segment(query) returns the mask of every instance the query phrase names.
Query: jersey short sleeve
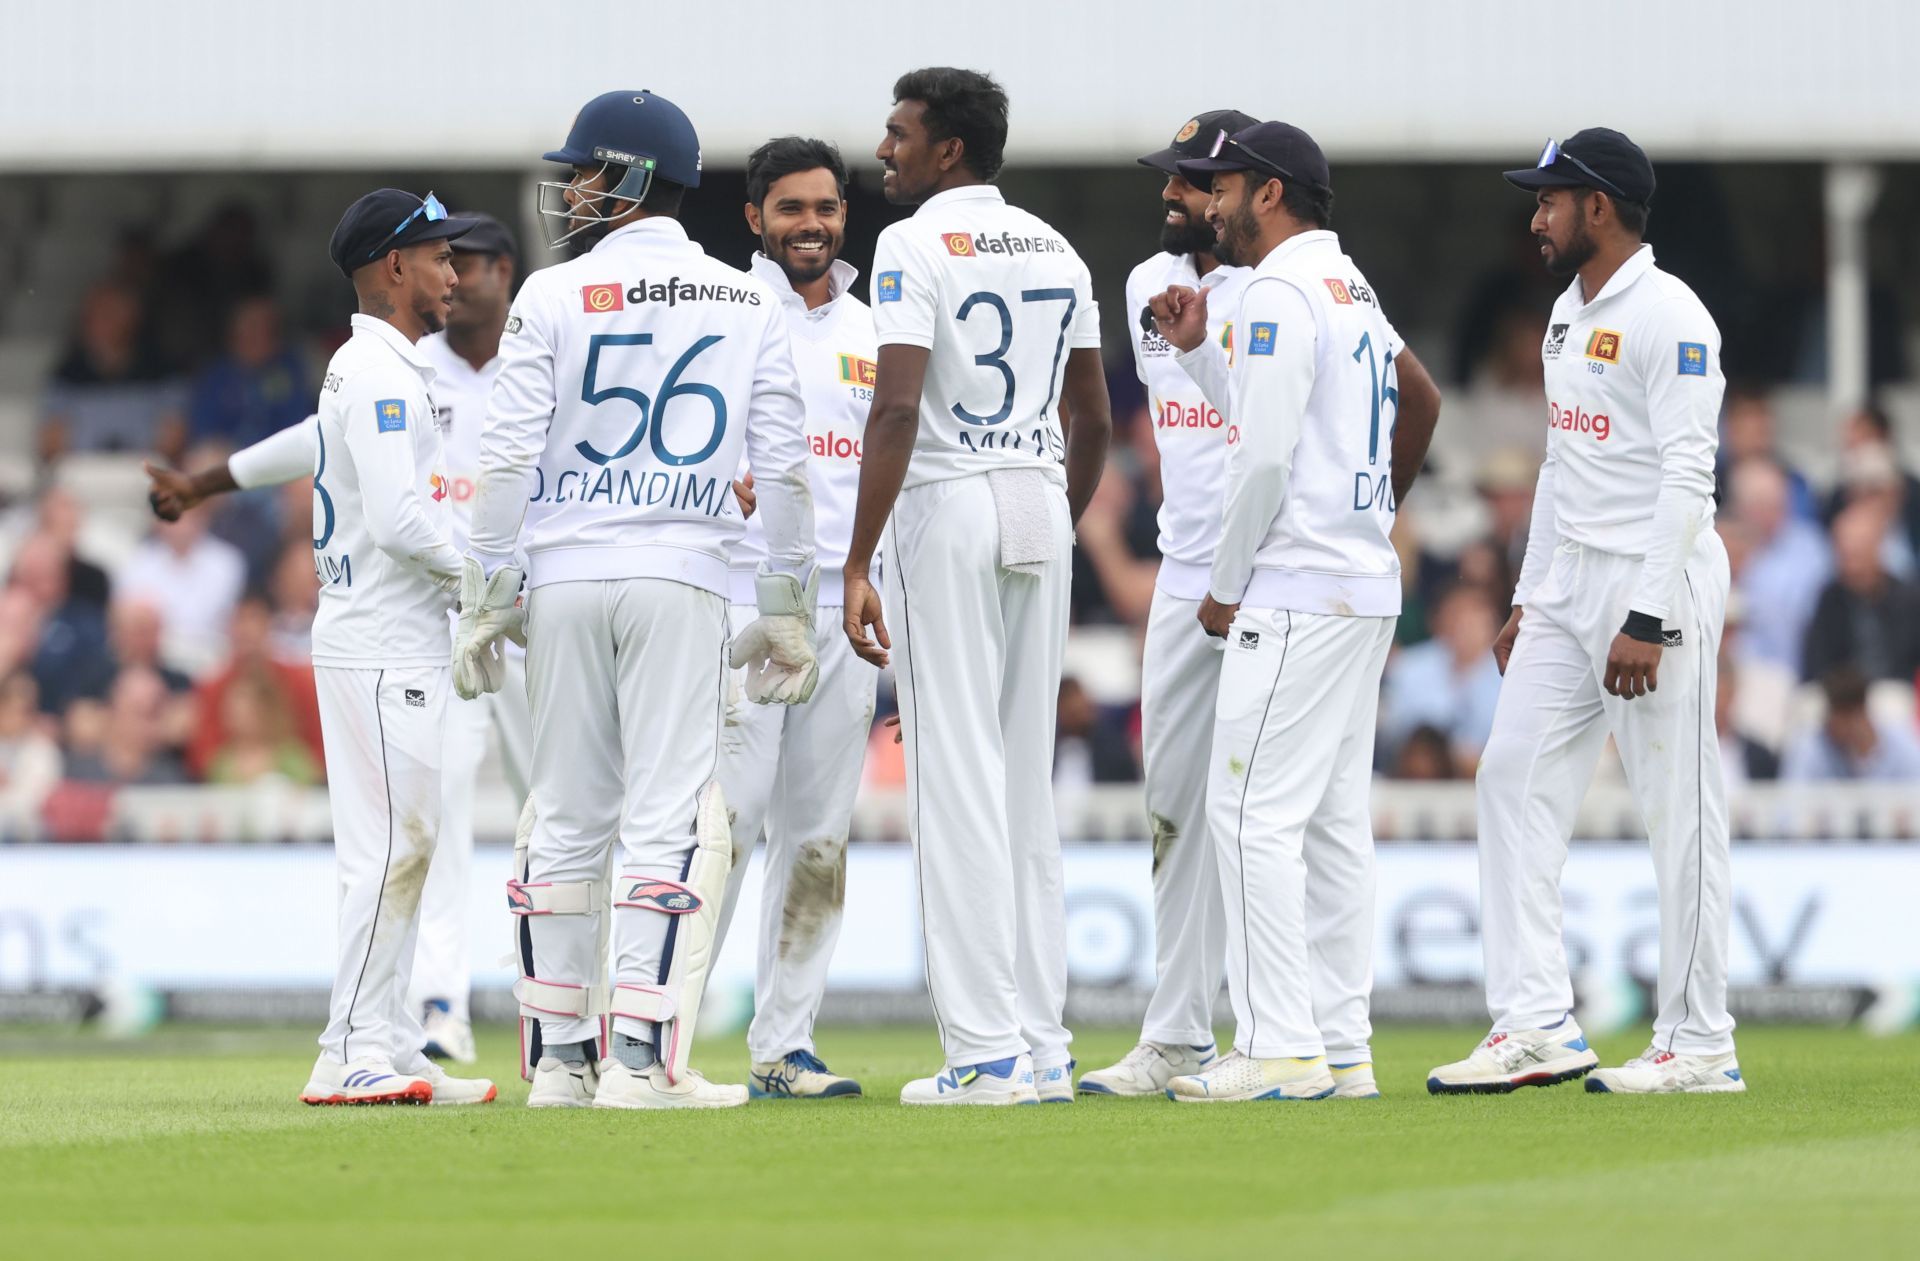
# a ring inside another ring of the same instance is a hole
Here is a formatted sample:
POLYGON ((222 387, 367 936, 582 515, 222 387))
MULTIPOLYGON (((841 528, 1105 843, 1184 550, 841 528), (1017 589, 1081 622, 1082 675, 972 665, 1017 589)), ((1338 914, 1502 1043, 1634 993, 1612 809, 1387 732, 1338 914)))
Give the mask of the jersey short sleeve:
POLYGON ((871 291, 871 309, 878 345, 901 344, 931 349, 935 341, 938 277, 931 259, 911 246, 906 223, 891 226, 883 232, 876 246, 871 291))
POLYGON ((1090 273, 1082 261, 1075 285, 1079 298, 1069 336, 1069 345, 1075 349, 1098 349, 1100 345, 1100 325, 1098 304, 1094 297, 1090 273))

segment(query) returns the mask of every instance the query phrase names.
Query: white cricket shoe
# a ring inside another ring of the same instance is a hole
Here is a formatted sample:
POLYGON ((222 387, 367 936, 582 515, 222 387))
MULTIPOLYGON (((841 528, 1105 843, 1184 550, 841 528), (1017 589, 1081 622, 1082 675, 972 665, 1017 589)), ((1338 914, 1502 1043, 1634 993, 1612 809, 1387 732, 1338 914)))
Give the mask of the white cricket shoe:
POLYGON ((1172 1077, 1165 1092, 1169 1098, 1181 1103, 1211 1103, 1265 1100, 1305 1100, 1331 1097, 1336 1088, 1324 1056, 1305 1057, 1253 1058, 1234 1050, 1202 1073, 1172 1077))
POLYGON ((1072 1103, 1074 1099, 1074 1086, 1073 1071, 1077 1062, 1070 1060, 1064 1063, 1047 1068, 1034 1070, 1034 1087, 1040 1103, 1072 1103))
POLYGON ((698 1071, 689 1068, 678 1084, 669 1084, 664 1064, 657 1062, 643 1070, 635 1071, 613 1057, 601 1061, 599 1087, 592 1101, 592 1107, 631 1110, 675 1109, 713 1109, 743 1106, 748 1102, 748 1089, 741 1085, 709 1083, 698 1071))
POLYGON ((1599 1069, 1586 1079, 1586 1091, 1594 1093, 1650 1094, 1655 1093, 1740 1093, 1747 1089, 1735 1055, 1731 1052, 1715 1056, 1700 1056, 1663 1052, 1650 1046, 1643 1054, 1630 1060, 1623 1067, 1599 1069))
POLYGON ((1079 1093, 1131 1097, 1157 1096, 1163 1093, 1172 1077, 1201 1073, 1217 1060, 1217 1049, 1213 1042, 1198 1046, 1142 1041, 1113 1066, 1081 1075, 1078 1086, 1079 1093))
POLYGON ((1372 1063, 1368 1061, 1345 1064, 1330 1064, 1329 1069, 1335 1085, 1334 1097, 1345 1099, 1376 1099, 1382 1097, 1374 1076, 1372 1063))
POLYGON ((862 1090, 858 1081, 835 1074, 810 1051, 794 1050, 777 1061, 752 1063, 748 1090, 751 1098, 780 1098, 813 1099, 861 1096, 862 1090))
POLYGON ((310 1105, 425 1105, 434 1099, 434 1087, 427 1078, 398 1073, 389 1061, 382 1059, 359 1059, 344 1064, 333 1061, 323 1054, 316 1062, 309 1082, 300 1095, 301 1102, 310 1105))
POLYGON ((433 1106, 481 1104, 489 1103, 497 1099, 497 1088, 491 1080, 483 1078, 456 1078, 451 1076, 439 1065, 431 1060, 424 1060, 424 1067, 418 1071, 418 1076, 428 1081, 433 1087, 431 1102, 433 1106))
POLYGON ((477 1061, 477 1050, 470 1022, 452 1015, 450 1005, 446 1000, 432 999, 425 1002, 421 1025, 425 1036, 423 1054, 434 1060, 448 1060, 462 1064, 471 1064, 477 1061))
POLYGON ((1548 1028, 1491 1033, 1465 1060, 1432 1069, 1427 1084, 1430 1093, 1508 1093, 1522 1086, 1548 1086, 1578 1078, 1596 1069, 1599 1061, 1571 1016, 1548 1028))
POLYGON ((1023 1054, 971 1066, 949 1067, 937 1076, 910 1081, 901 1091, 901 1103, 907 1105, 1022 1105, 1039 1103, 1030 1055, 1023 1054))
POLYGON ((599 1069, 594 1063, 571 1064, 551 1056, 543 1056, 536 1064, 526 1105, 531 1108, 585 1108, 593 1105, 599 1082, 599 1069))

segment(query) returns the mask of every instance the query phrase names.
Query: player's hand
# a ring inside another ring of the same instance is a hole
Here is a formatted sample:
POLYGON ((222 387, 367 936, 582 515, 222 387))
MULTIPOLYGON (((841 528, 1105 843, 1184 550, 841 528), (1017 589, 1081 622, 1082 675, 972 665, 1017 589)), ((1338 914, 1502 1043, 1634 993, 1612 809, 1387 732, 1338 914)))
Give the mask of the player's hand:
POLYGON ((1492 644, 1492 651, 1499 673, 1504 677, 1517 636, 1523 613, 1523 607, 1517 605, 1512 608, 1510 616, 1492 644))
POLYGON ((1609 650, 1604 684, 1607 693, 1626 699, 1641 697, 1657 689, 1657 676, 1663 648, 1660 644, 1649 643, 1630 637, 1623 632, 1616 635, 1609 650))
POLYGON ((180 471, 146 462, 142 466, 150 479, 149 500, 150 506, 157 518, 169 522, 177 521, 181 515, 201 502, 202 497, 194 488, 194 479, 180 471))
POLYGON ((754 489, 753 473, 747 472, 742 479, 732 483, 737 503, 740 507, 743 519, 751 519, 757 507, 757 493, 754 489))
POLYGON ((1204 598, 1198 614, 1198 619, 1208 635, 1217 638, 1225 638, 1239 607, 1238 603, 1229 605, 1218 602, 1209 594, 1204 598))
POLYGON ((1182 352, 1192 351, 1205 340, 1207 332, 1207 290, 1172 285, 1163 293, 1149 298, 1149 308, 1159 334, 1182 352))
POLYGON ((903 735, 900 715, 896 713, 883 720, 883 727, 892 728, 892 742, 896 744, 903 744, 903 735))
POLYGON ((844 630, 856 655, 874 666, 884 668, 889 662, 890 636, 885 625, 881 598, 868 580, 866 573, 848 569, 843 571, 844 600, 844 630), (867 627, 873 628, 870 636, 867 627))

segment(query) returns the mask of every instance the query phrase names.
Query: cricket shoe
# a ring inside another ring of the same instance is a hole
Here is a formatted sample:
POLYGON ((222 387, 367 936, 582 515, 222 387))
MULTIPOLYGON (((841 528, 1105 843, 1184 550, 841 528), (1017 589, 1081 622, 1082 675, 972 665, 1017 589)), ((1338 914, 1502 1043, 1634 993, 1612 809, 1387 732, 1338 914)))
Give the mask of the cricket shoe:
POLYGON ((1034 1086, 1039 1102, 1046 1104, 1059 1103, 1072 1103, 1074 1099, 1074 1086, 1073 1071, 1077 1062, 1071 1060, 1048 1068, 1034 1070, 1034 1086))
POLYGON ((1651 1047, 1619 1068, 1600 1068, 1586 1079, 1586 1090, 1593 1093, 1645 1094, 1663 1093, 1740 1093, 1747 1089, 1734 1053, 1711 1056, 1686 1055, 1660 1051, 1651 1047))
POLYGON ((1599 1060, 1570 1015, 1552 1027, 1496 1032, 1490 1035, 1464 1060, 1432 1069, 1427 1084, 1430 1093, 1507 1093, 1523 1086, 1548 1086, 1578 1078, 1597 1068, 1599 1060))
POLYGON ((810 1051, 794 1050, 775 1062, 755 1062, 751 1067, 749 1093, 750 1098, 784 1098, 811 1099, 861 1096, 862 1090, 858 1081, 835 1074, 810 1051))
POLYGON ((1198 1046, 1142 1041, 1113 1066, 1081 1075, 1077 1091, 1086 1094, 1132 1097, 1159 1096, 1173 1077, 1201 1073, 1217 1060, 1216 1045, 1211 1042, 1198 1046))
POLYGON ((362 1059, 343 1064, 331 1060, 323 1054, 316 1062, 309 1082, 300 1095, 301 1102, 310 1105, 425 1105, 433 1101, 434 1086, 424 1077, 399 1074, 387 1060, 362 1059))
POLYGON ((593 1106, 600 1077, 598 1067, 590 1062, 571 1064, 551 1056, 544 1056, 537 1062, 531 1082, 527 1103, 529 1108, 584 1108, 593 1106))
POLYGON ((592 1107, 628 1110, 713 1109, 743 1106, 748 1102, 748 1088, 740 1085, 710 1083, 697 1071, 689 1068, 677 1084, 668 1082, 666 1067, 658 1061, 643 1070, 634 1070, 612 1057, 601 1062, 599 1087, 592 1101, 592 1107))
POLYGON ((442 999, 430 999, 424 1005, 422 1024, 425 1037, 423 1054, 432 1059, 467 1064, 474 1063, 478 1056, 470 1022, 452 1015, 450 1003, 442 999))
POLYGON ((1203 1072, 1171 1078, 1165 1092, 1168 1098, 1184 1103, 1212 1103, 1266 1100, 1306 1100, 1331 1097, 1337 1088, 1323 1056, 1305 1057, 1253 1058, 1234 1050, 1203 1072))
POLYGON ((431 1105, 438 1106, 481 1104, 493 1102, 497 1097, 497 1088, 491 1080, 483 1078, 458 1078, 450 1076, 441 1065, 426 1059, 418 1075, 432 1085, 431 1105))
POLYGON ((958 1067, 950 1066, 937 1076, 910 1081, 901 1091, 901 1103, 907 1105, 973 1105, 996 1106, 1035 1104, 1039 1102, 1030 1055, 1022 1054, 974 1065, 958 1067))
POLYGON ((1379 1099, 1381 1095, 1374 1076, 1372 1063, 1368 1061, 1345 1064, 1330 1064, 1329 1069, 1335 1084, 1334 1097, 1345 1099, 1379 1099))

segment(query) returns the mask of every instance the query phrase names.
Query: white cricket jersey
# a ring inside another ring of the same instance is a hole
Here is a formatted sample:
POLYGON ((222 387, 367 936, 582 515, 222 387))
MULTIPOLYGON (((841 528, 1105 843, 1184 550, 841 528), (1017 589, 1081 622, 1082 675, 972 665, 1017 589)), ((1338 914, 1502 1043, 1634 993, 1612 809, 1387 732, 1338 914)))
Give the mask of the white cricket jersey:
POLYGON ((812 561, 813 544, 802 399, 779 300, 763 282, 707 256, 675 219, 652 216, 615 229, 583 256, 529 275, 510 313, 481 443, 481 479, 474 512, 472 549, 492 565, 506 561, 517 539, 525 546, 531 586, 575 580, 662 578, 727 595, 729 556, 744 528, 730 485, 744 455, 753 473, 776 570, 801 573, 812 561))
POLYGON ((1631 608, 1658 617, 1669 613, 1696 537, 1712 527, 1718 416, 1725 384, 1720 362, 1721 337, 1714 321, 1686 283, 1656 267, 1651 248, 1643 244, 1588 302, 1577 275, 1554 306, 1542 351, 1547 401, 1547 454, 1537 483, 1533 519, 1514 603, 1523 605, 1547 572, 1554 544, 1562 538, 1600 551, 1644 558, 1631 608))
MULTIPOLYGON (((829 272, 829 301, 810 311, 778 265, 756 251, 750 269, 775 294, 784 313, 805 406, 808 476, 814 509, 820 606, 843 605, 842 571, 850 542, 863 448, 864 428, 873 397, 877 349, 872 312, 851 290, 859 272, 849 264, 836 259, 829 272)), ((768 553, 759 515, 748 519, 745 533, 732 555, 731 603, 755 605, 754 574, 768 553)))
POLYGON ((1190 256, 1159 253, 1136 266, 1126 283, 1126 310, 1138 331, 1132 342, 1135 369, 1147 391, 1156 444, 1161 458, 1162 503, 1157 516, 1159 552, 1163 555, 1156 582, 1159 588, 1180 599, 1199 600, 1206 594, 1210 568, 1219 532, 1228 447, 1239 435, 1176 360, 1174 349, 1147 321, 1139 318, 1150 298, 1174 285, 1207 290, 1209 335, 1232 359, 1235 315, 1249 268, 1217 266, 1201 278, 1190 256))
POLYGON ((313 519, 314 562, 321 589, 313 629, 313 663, 345 668, 446 666, 451 649, 448 616, 461 559, 452 544, 442 447, 429 390, 436 373, 418 349, 387 321, 355 313, 351 338, 332 356, 319 397, 313 519))
POLYGON ((1064 486, 1064 444, 1057 406, 1068 350, 1099 346, 1099 321, 1088 269, 1062 236, 1039 218, 1006 203, 997 187, 974 185, 941 192, 925 201, 912 217, 884 229, 875 250, 872 312, 878 343, 920 346, 930 351, 921 400, 919 428, 904 488, 1004 468, 1039 467, 1064 486))
MULTIPOLYGON (((1222 603, 1345 616, 1397 616, 1401 598, 1398 557, 1389 540, 1395 508, 1391 487, 1391 439, 1399 401, 1393 360, 1403 345, 1365 278, 1330 230, 1300 232, 1277 247, 1255 268, 1242 290, 1228 414, 1241 433, 1229 456, 1222 532, 1211 574, 1211 595, 1222 603)), ((1217 363, 1222 352, 1210 342, 1179 358, 1182 363, 1206 354, 1217 363)))
POLYGON ((478 370, 454 350, 444 331, 422 338, 418 345, 421 355, 435 370, 433 393, 442 438, 455 547, 464 551, 467 545, 480 462, 480 436, 491 388, 503 361, 499 354, 478 370))

